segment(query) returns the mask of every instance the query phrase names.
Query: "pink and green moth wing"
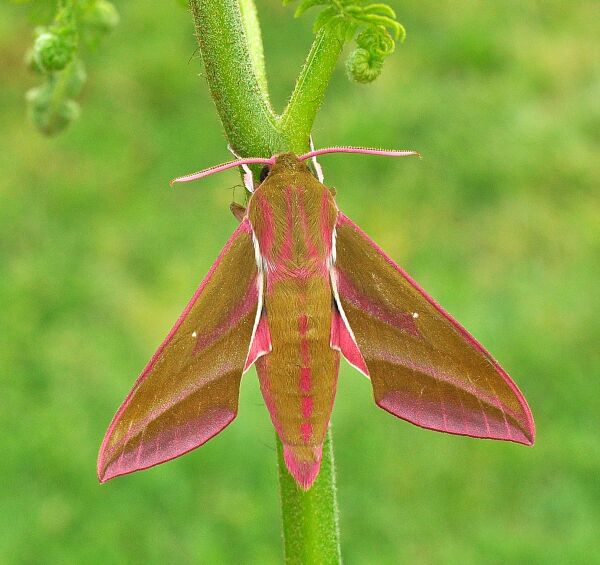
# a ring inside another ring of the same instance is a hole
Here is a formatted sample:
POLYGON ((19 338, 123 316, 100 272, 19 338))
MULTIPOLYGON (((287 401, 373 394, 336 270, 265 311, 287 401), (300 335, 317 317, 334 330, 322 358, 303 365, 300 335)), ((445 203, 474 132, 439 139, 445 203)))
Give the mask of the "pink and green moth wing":
POLYGON ((249 222, 244 220, 232 236, 171 331, 143 371, 113 419, 102 444, 98 459, 98 477, 103 482, 114 477, 150 467, 179 456, 203 444, 227 426, 237 414, 240 381, 248 358, 260 354, 249 350, 261 300, 262 285, 257 267, 249 222))
MULTIPOLYGON (((421 427, 454 434, 511 441, 531 445, 534 440, 535 431, 533 419, 526 401, 514 382, 485 349, 429 296, 365 234, 340 212, 336 228, 336 257, 332 277, 340 306, 358 346, 367 370, 362 371, 371 378, 376 403, 386 411, 421 427)), ((349 354, 342 350, 359 369, 361 362, 351 350, 349 354)))

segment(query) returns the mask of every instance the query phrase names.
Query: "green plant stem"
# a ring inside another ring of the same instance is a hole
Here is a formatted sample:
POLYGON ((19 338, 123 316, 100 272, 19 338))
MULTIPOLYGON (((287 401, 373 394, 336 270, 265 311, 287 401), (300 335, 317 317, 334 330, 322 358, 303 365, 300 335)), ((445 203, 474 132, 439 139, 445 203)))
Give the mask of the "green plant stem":
POLYGON ((267 79, 262 38, 260 24, 254 0, 239 0, 240 9, 243 25, 245 30, 248 43, 249 53, 253 66, 258 84, 265 99, 269 101, 268 83, 267 79))
MULTIPOLYGON (((189 0, 209 88, 231 147, 242 157, 257 156, 269 156, 282 151, 302 152, 308 149, 310 132, 329 79, 342 48, 342 43, 334 30, 329 28, 319 32, 311 49, 284 115, 280 118, 273 113, 268 96, 261 37, 253 0, 189 0)), ((283 459, 281 443, 277 437, 285 554, 287 563, 316 563, 333 564, 341 562, 340 557, 335 478, 331 432, 327 432, 320 473, 310 491, 302 491, 288 472, 283 459)))
MULTIPOLYGON (((253 59, 250 54, 246 32, 238 0, 191 0, 190 4, 209 88, 229 142, 233 150, 240 156, 259 156, 268 157, 281 148, 280 134, 276 119, 256 77, 253 59)), ((254 60, 260 59, 255 55, 254 60)))
POLYGON ((303 152, 308 145, 311 131, 319 108, 323 100, 328 82, 342 51, 344 30, 341 25, 336 26, 326 26, 319 31, 315 39, 296 83, 294 90, 287 106, 280 120, 280 127, 289 144, 289 149, 297 153, 303 152))
POLYGON ((282 510, 285 562, 289 565, 314 564, 330 565, 341 563, 334 463, 331 429, 328 429, 323 449, 323 457, 319 475, 310 490, 306 491, 301 490, 287 470, 284 462, 282 443, 276 435, 282 510))

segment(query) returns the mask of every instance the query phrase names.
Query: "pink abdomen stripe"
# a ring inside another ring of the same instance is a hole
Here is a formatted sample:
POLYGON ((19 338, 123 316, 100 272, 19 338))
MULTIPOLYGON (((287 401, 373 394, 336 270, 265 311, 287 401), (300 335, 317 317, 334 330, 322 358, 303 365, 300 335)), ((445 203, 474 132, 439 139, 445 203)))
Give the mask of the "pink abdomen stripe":
MULTIPOLYGON (((301 411, 303 420, 300 426, 300 434, 304 442, 308 443, 312 434, 312 426, 309 420, 312 415, 313 407, 313 401, 311 393, 312 385, 312 370, 310 364, 310 354, 308 336, 307 338, 309 321, 307 314, 303 312, 299 315, 298 326, 300 337, 300 353, 301 365, 299 377, 299 387, 302 399, 301 404, 301 411)), ((302 293, 302 305, 305 306, 306 298, 304 290, 302 293)))

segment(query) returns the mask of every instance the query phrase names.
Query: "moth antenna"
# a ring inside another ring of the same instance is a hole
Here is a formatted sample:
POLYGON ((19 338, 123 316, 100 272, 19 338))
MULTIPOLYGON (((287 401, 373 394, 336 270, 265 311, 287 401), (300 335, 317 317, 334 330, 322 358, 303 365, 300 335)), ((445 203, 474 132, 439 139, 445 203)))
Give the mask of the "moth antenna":
POLYGON ((274 157, 269 158, 246 158, 228 162, 207 168, 200 171, 176 178, 170 181, 170 185, 181 182, 187 182, 203 178, 222 171, 233 168, 256 164, 273 165, 275 161, 274 157))
POLYGON ((395 157, 414 156, 422 157, 418 152, 410 150, 391 150, 372 148, 345 146, 335 146, 311 151, 302 155, 297 158, 301 161, 314 158, 321 155, 332 153, 346 153, 363 154, 395 157))

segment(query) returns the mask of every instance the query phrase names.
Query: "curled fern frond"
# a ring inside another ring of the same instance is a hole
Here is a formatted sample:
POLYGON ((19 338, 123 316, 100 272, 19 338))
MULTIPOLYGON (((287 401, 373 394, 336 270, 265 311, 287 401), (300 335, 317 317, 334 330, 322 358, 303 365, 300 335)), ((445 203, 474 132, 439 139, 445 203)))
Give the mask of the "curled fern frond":
MULTIPOLYGON (((396 41, 404 41, 406 33, 404 27, 397 21, 395 11, 388 5, 384 3, 369 3, 365 0, 301 0, 295 12, 295 17, 301 16, 308 10, 315 7, 322 8, 315 21, 312 31, 316 33, 326 26, 334 27, 337 23, 339 29, 344 31, 342 39, 346 41, 355 40, 357 47, 350 55, 346 63, 346 67, 349 78, 360 83, 370 83, 380 75, 385 59, 394 52, 396 41)), ((283 0, 284 5, 288 5, 292 0, 283 0)))
MULTIPOLYGON (((42 76, 44 82, 39 86, 30 90, 26 96, 30 118, 37 129, 46 135, 53 135, 63 130, 81 114, 76 100, 86 79, 86 74, 80 54, 83 45, 94 49, 103 37, 109 33, 119 23, 119 15, 114 5, 107 0, 59 0, 55 5, 53 15, 46 15, 45 25, 37 27, 34 32, 34 44, 25 56, 26 65, 33 71, 42 76)), ((39 19, 40 12, 35 12, 36 18, 39 19)))
POLYGON ((111 32, 119 24, 120 18, 119 14, 115 6, 107 0, 98 0, 90 4, 87 10, 82 11, 80 23, 82 35, 87 45, 95 48, 103 38, 111 32))
POLYGON ((43 30, 37 37, 33 46, 32 56, 35 63, 39 69, 45 72, 59 71, 65 68, 72 58, 76 48, 74 37, 63 33, 47 30, 43 30))
POLYGON ((75 58, 62 71, 49 74, 43 84, 28 91, 26 97, 30 119, 37 129, 47 135, 54 135, 65 129, 71 123, 79 117, 80 111, 79 105, 75 100, 79 95, 86 78, 85 67, 80 59, 75 58))
POLYGON ((383 65, 383 59, 373 56, 368 50, 361 48, 357 48, 351 53, 346 62, 346 67, 349 77, 356 82, 364 84, 372 82, 380 75, 383 65))
POLYGON ((372 82, 379 76, 382 70, 385 58, 392 54, 395 49, 395 42, 393 38, 385 28, 380 26, 370 27, 363 31, 357 36, 356 41, 358 47, 350 55, 346 63, 347 72, 349 77, 356 82, 364 84, 372 82))

